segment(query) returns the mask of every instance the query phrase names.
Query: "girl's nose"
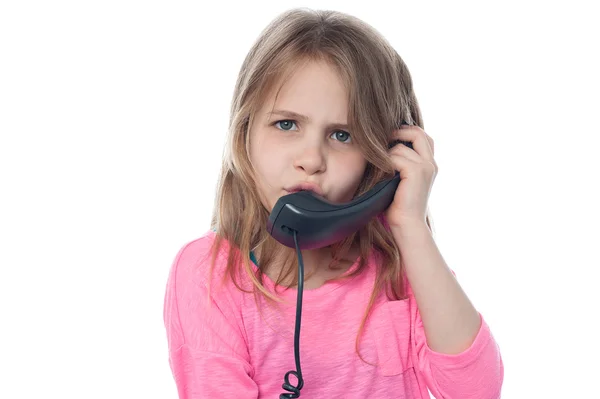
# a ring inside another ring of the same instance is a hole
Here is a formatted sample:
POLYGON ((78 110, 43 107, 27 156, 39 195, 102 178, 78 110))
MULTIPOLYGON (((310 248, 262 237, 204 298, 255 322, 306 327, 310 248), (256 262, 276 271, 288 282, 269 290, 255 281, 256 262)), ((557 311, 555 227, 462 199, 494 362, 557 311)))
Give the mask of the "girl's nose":
POLYGON ((308 175, 311 175, 324 172, 326 168, 324 149, 321 143, 308 142, 301 144, 302 148, 298 151, 294 161, 294 167, 301 170, 308 175))

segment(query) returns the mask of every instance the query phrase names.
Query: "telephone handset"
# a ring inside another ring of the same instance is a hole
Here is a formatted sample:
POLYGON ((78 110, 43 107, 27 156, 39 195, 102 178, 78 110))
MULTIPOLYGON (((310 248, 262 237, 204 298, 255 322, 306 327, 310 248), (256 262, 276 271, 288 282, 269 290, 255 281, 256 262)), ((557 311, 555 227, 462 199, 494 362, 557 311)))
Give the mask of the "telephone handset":
MULTIPOLYGON (((268 231, 279 243, 292 248, 296 248, 296 242, 300 249, 311 249, 322 248, 339 241, 357 231, 373 218, 387 209, 393 200, 395 192, 400 182, 400 177, 397 171, 393 177, 380 182, 367 192, 347 203, 335 204, 316 194, 308 191, 301 191, 280 197, 270 214, 267 224, 268 231)), ((413 149, 412 142, 396 140, 389 145, 390 149, 399 142, 413 149)))

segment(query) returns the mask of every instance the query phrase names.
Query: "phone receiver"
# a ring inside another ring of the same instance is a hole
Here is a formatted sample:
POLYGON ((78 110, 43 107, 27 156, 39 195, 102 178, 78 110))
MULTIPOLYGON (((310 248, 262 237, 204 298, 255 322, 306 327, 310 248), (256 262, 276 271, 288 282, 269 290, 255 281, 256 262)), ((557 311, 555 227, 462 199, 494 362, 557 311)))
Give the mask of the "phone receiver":
MULTIPOLYGON (((308 191, 301 191, 280 197, 273 208, 268 219, 267 226, 268 232, 280 243, 291 248, 296 248, 293 231, 297 232, 298 245, 300 249, 313 249, 325 247, 341 240, 360 229, 372 219, 387 209, 392 202, 397 188, 401 180, 398 171, 392 178, 379 182, 370 190, 349 202, 345 203, 332 203, 323 197, 308 191)), ((389 149, 400 142, 412 149, 412 143, 399 140, 390 143, 389 149)))

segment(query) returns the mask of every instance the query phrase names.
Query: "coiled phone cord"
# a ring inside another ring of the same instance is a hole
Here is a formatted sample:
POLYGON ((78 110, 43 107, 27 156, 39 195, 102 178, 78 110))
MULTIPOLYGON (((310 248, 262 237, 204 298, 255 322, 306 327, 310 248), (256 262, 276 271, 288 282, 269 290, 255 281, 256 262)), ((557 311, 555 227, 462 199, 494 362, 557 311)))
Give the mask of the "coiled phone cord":
POLYGON ((288 399, 299 398, 304 382, 302 375, 300 363, 299 344, 301 320, 303 286, 304 272, 304 268, 302 256, 297 239, 297 231, 293 230, 292 229, 298 258, 298 285, 296 309, 296 316, 294 338, 294 348, 296 371, 292 370, 287 372, 284 377, 284 383, 281 387, 291 393, 283 393, 279 395, 279 399, 288 399), (294 375, 298 381, 297 386, 292 385, 289 380, 289 375, 294 375))

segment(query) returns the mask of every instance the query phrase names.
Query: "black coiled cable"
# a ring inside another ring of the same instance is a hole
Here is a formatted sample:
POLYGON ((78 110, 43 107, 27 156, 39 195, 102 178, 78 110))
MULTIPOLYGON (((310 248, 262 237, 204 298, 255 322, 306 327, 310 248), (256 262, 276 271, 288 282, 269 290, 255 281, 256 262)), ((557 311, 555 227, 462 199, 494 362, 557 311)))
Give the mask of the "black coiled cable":
POLYGON ((280 394, 279 399, 288 399, 299 398, 301 390, 304 384, 300 365, 299 344, 301 320, 304 271, 302 256, 297 239, 297 231, 293 230, 294 240, 297 252, 298 260, 298 285, 296 311, 296 316, 294 338, 294 348, 296 371, 292 370, 287 372, 284 377, 284 383, 281 387, 289 392, 280 394), (298 381, 297 386, 292 385, 289 380, 289 375, 294 375, 298 381))

